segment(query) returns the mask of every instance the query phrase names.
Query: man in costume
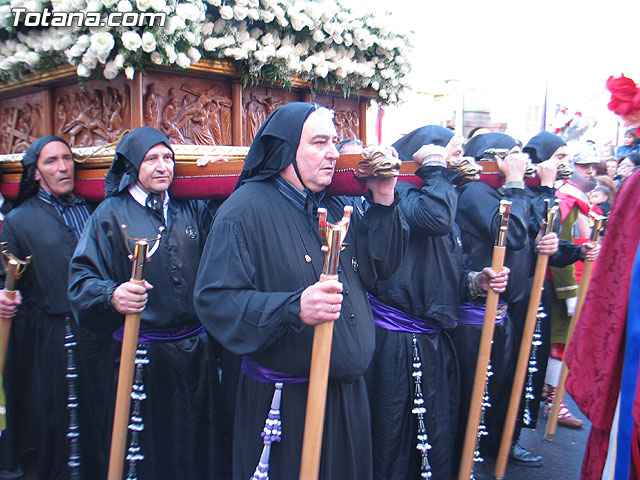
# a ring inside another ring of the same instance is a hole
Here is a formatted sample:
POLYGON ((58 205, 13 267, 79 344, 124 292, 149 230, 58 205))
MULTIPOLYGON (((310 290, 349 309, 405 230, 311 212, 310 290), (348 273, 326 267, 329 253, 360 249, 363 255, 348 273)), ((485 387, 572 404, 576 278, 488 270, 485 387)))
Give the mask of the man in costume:
MULTIPOLYGON (((5 369, 5 384, 7 396, 8 428, 0 440, 1 478, 20 478, 22 469, 20 463, 34 468, 38 478, 57 479, 78 478, 78 462, 82 462, 82 470, 88 479, 95 473, 93 461, 93 417, 83 409, 91 403, 83 387, 86 376, 82 366, 90 357, 94 342, 89 333, 74 325, 67 296, 67 274, 69 261, 90 213, 90 207, 84 199, 74 194, 74 160, 69 146, 63 139, 48 135, 35 141, 22 158, 23 171, 15 208, 4 218, 0 240, 7 243, 8 250, 19 259, 32 255, 32 260, 17 283, 18 292, 13 300, 0 291, 0 312, 3 318, 13 318, 5 369), (79 388, 79 411, 67 411, 67 399, 75 388, 79 388), (70 412, 72 416, 79 414, 84 427, 78 440, 77 418, 70 431, 70 412), (74 378, 65 379, 66 374, 77 375, 82 385, 73 385, 74 378), (77 342, 82 353, 88 355, 78 355, 77 342), (79 456, 78 444, 84 448, 79 456)), ((91 371, 100 364, 91 362, 91 371)))
MULTIPOLYGON (((511 271, 508 286, 500 298, 491 354, 492 375, 489 379, 489 407, 485 415, 485 423, 488 433, 481 441, 481 453, 494 456, 501 440, 505 416, 508 405, 522 329, 519 336, 507 311, 508 306, 523 299, 528 291, 528 282, 531 265, 531 246, 529 234, 530 211, 531 207, 525 191, 524 178, 527 160, 515 139, 503 133, 486 133, 476 135, 465 144, 465 154, 481 160, 488 149, 505 149, 510 153, 504 158, 496 156, 498 166, 505 179, 504 185, 498 190, 480 181, 470 182, 458 188, 459 199, 456 221, 462 232, 462 243, 465 259, 470 269, 478 270, 490 264, 498 229, 497 219, 500 199, 512 202, 510 214, 505 259, 504 263, 511 271)), ((484 304, 476 299, 461 306, 457 328, 451 333, 459 356, 462 384, 462 402, 458 437, 461 444, 467 420, 468 402, 473 382, 481 328, 473 318, 484 318, 484 304)), ((541 466, 542 458, 526 450, 518 444, 516 438, 509 456, 510 461, 525 466, 541 466)), ((552 254, 557 250, 557 237, 553 234, 537 239, 536 248, 541 252, 552 254)))
MULTIPOLYGON (((597 184, 593 174, 592 166, 598 162, 590 150, 585 149, 572 156, 573 174, 556 190, 556 196, 560 201, 561 226, 559 235, 561 239, 581 247, 579 260, 583 258, 596 260, 600 247, 589 242, 591 231, 589 216, 590 211, 600 214, 600 210, 590 204, 589 193, 597 184)), ((545 377, 545 386, 546 392, 545 407, 548 412, 551 408, 555 391, 561 370, 569 324, 577 302, 577 296, 583 265, 580 260, 561 267, 551 264, 551 274, 553 282, 552 295, 552 310, 550 355, 545 377)), ((558 423, 571 428, 580 428, 584 422, 571 414, 565 405, 561 405, 558 415, 558 423)))
POLYGON ((592 424, 581 472, 581 480, 619 479, 640 478, 640 392, 638 388, 638 366, 640 362, 640 248, 640 222, 634 220, 640 208, 640 173, 636 172, 626 181, 616 197, 607 224, 607 233, 603 238, 602 253, 594 268, 588 292, 570 344, 566 352, 566 360, 569 370, 566 386, 568 391, 592 424))
MULTIPOLYGON (((142 430, 129 440, 134 449, 139 443, 141 457, 134 454, 128 468, 142 479, 174 478, 213 479, 226 478, 228 456, 225 450, 226 439, 222 426, 221 398, 216 349, 196 315, 193 305, 193 287, 202 249, 210 223, 210 213, 204 201, 172 199, 168 191, 173 179, 174 155, 167 136, 152 127, 140 127, 125 135, 117 145, 115 157, 105 179, 105 199, 91 217, 70 263, 69 276, 69 297, 77 322, 122 342, 124 315, 141 313, 138 358, 144 373, 137 372, 134 389, 145 392, 146 398, 136 397, 132 406, 142 430), (159 247, 145 266, 145 285, 130 282, 132 264, 128 257, 134 238, 154 238, 160 232, 159 247)), ((111 357, 114 379, 119 356, 119 347, 111 357)), ((115 400, 115 381, 111 386, 110 401, 115 400)), ((107 417, 113 419, 112 402, 107 417)))
POLYGON ((195 289, 195 306, 208 331, 227 349, 242 356, 234 428, 233 479, 263 478, 282 479, 298 478, 299 472, 314 324, 335 321, 329 374, 320 475, 321 479, 345 478, 363 480, 372 479, 371 425, 364 374, 374 351, 374 324, 365 288, 380 278, 388 278, 400 264, 409 234, 400 214, 394 192, 396 177, 368 181, 367 212, 360 199, 324 196, 326 187, 331 183, 338 155, 335 145, 337 135, 332 111, 313 103, 288 103, 271 114, 263 124, 252 144, 236 189, 219 209, 204 250, 195 289), (327 207, 329 223, 341 219, 346 204, 355 206, 339 261, 339 281, 318 282, 324 260, 318 226, 317 207, 327 207), (276 413, 280 414, 281 437, 270 439, 270 461, 260 455, 264 447, 260 432, 271 424, 276 413), (280 411, 268 413, 272 399, 281 398, 280 411))
POLYGON ((498 278, 489 267, 481 272, 472 272, 463 267, 463 257, 459 230, 455 224, 457 201, 456 186, 464 177, 447 166, 451 156, 462 152, 451 152, 450 144, 455 132, 440 126, 432 125, 419 128, 401 138, 393 145, 402 161, 415 161, 422 166, 415 173, 423 182, 419 188, 408 182, 399 182, 396 187, 401 200, 399 206, 410 228, 409 247, 400 268, 391 278, 376 283, 371 291, 370 301, 376 323, 376 351, 366 376, 371 402, 374 457, 374 478, 382 480, 417 478, 430 472, 434 478, 449 478, 453 473, 454 442, 458 419, 458 405, 460 400, 458 367, 455 352, 447 331, 456 326, 460 301, 487 290, 490 280, 497 291, 503 291, 508 268, 498 278))

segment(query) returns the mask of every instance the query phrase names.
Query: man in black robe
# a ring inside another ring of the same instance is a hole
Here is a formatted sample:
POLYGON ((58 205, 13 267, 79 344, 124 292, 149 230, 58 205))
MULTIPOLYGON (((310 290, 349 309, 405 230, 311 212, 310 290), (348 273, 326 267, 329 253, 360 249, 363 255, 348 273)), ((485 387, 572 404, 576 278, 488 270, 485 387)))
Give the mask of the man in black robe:
MULTIPOLYGON (((7 354, 4 383, 7 395, 8 427, 0 440, 0 478, 20 478, 22 469, 20 463, 26 468, 34 469, 38 478, 57 479, 77 478, 81 470, 88 479, 95 473, 93 456, 95 433, 91 415, 86 409, 91 403, 88 391, 83 388, 89 363, 92 376, 100 362, 90 353, 95 351, 94 338, 87 332, 74 325, 67 296, 67 274, 69 261, 90 213, 90 207, 84 199, 74 194, 74 163, 70 148, 62 138, 47 136, 36 140, 22 158, 23 171, 16 206, 4 218, 0 239, 12 254, 21 260, 30 255, 33 259, 16 285, 18 292, 12 301, 0 290, 0 312, 3 318, 13 318, 7 354), (79 395, 79 411, 67 412, 67 402, 72 390, 79 395), (79 415, 83 427, 78 438, 78 420, 70 431, 70 414, 79 415), (78 375, 77 381, 69 377, 71 384, 65 379, 66 374, 78 375), (78 445, 83 447, 79 457, 78 445)), ((1 281, 4 287, 4 270, 1 281)))
POLYGON ((408 182, 399 182, 396 187, 401 200, 399 206, 410 228, 409 246, 404 259, 398 270, 391 278, 375 283, 370 300, 376 323, 376 349, 366 377, 370 395, 374 456, 374 478, 382 480, 418 478, 430 471, 434 479, 448 479, 453 473, 454 441, 457 427, 460 390, 458 367, 455 352, 447 331, 456 327, 459 303, 487 290, 490 280, 499 293, 503 290, 508 268, 497 277, 489 267, 481 272, 472 272, 464 266, 460 232, 454 221, 458 199, 455 189, 464 177, 446 165, 453 155, 461 156, 462 151, 452 152, 454 132, 441 126, 430 125, 414 130, 393 144, 402 161, 415 161, 422 166, 415 173, 423 181, 420 189, 408 182), (477 289, 470 293, 469 285, 477 289), (426 434, 427 440, 419 439, 426 434))
MULTIPOLYGON (((456 220, 462 231, 462 242, 465 258, 470 269, 476 270, 491 263, 494 246, 498 231, 498 218, 499 202, 503 199, 512 202, 510 213, 505 259, 504 263, 511 271, 508 287, 500 297, 501 303, 494 333, 491 356, 492 374, 489 378, 489 404, 485 417, 485 423, 488 433, 481 441, 481 453, 491 456, 495 455, 501 440, 506 412, 508 405, 522 329, 516 329, 507 311, 508 305, 522 300, 528 292, 528 282, 531 265, 531 251, 529 233, 530 211, 531 207, 524 188, 524 175, 526 168, 526 155, 522 154, 518 142, 510 136, 500 133, 477 134, 465 144, 465 154, 480 160, 488 149, 505 149, 510 152, 504 159, 496 158, 500 170, 505 177, 505 184, 499 190, 479 181, 471 182, 460 187, 456 220)), ((481 327, 473 318, 483 319, 484 315, 484 303, 473 301, 462 306, 457 326, 452 335, 459 357, 462 382, 462 402, 458 436, 461 443, 467 420, 470 394, 474 378, 481 327)), ((510 453, 510 461, 529 466, 541 466, 541 457, 527 451, 515 442, 510 453)), ((552 254, 557 250, 557 238, 553 235, 538 238, 537 247, 539 251, 552 254)))
POLYGON ((257 478, 290 479, 299 475, 314 324, 335 321, 330 365, 320 473, 321 479, 372 479, 371 425, 364 375, 374 350, 374 324, 365 288, 377 279, 389 277, 399 265, 406 246, 408 232, 402 220, 394 194, 395 177, 371 181, 367 199, 371 205, 364 214, 360 199, 324 196, 325 189, 331 182, 339 152, 335 149, 336 131, 331 110, 312 103, 289 103, 272 113, 259 130, 248 154, 236 189, 219 209, 204 249, 195 289, 195 306, 208 331, 226 348, 242 357, 234 426, 233 479, 257 478), (328 209, 328 222, 340 221, 346 204, 355 206, 339 261, 339 281, 318 282, 324 260, 317 213, 319 205, 328 209), (261 436, 272 400, 280 396, 281 437, 264 439, 271 441, 270 459, 262 457, 263 443, 261 436))
MULTIPOLYGON (((147 395, 145 399, 134 399, 132 407, 138 417, 134 427, 143 427, 136 438, 130 438, 130 445, 139 444, 143 461, 136 455, 125 469, 143 479, 218 479, 227 477, 228 456, 225 450, 226 438, 223 430, 216 348, 204 330, 193 308, 193 287, 202 249, 210 222, 210 213, 205 202, 170 198, 168 191, 173 179, 174 156, 168 137, 152 127, 140 127, 125 135, 117 146, 114 160, 105 179, 105 199, 91 217, 71 261, 69 271, 69 297, 76 320, 82 325, 122 342, 124 319, 126 314, 142 314, 137 359, 143 367, 143 376, 137 375, 134 387, 147 395), (146 265, 144 287, 130 282, 132 264, 128 257, 134 241, 127 238, 121 225, 126 225, 129 237, 148 238, 161 234, 158 248, 146 265)), ((113 377, 107 417, 112 420, 119 353, 119 347, 111 357, 113 377)), ((110 437, 110 425, 106 437, 110 437)))

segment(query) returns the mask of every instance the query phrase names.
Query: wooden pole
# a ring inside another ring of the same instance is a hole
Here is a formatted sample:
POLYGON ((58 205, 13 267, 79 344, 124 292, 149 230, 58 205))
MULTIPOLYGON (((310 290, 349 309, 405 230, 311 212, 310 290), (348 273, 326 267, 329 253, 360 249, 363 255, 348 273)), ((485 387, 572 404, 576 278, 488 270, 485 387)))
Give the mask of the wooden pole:
MULTIPOLYGON (((473 470, 473 460, 482 410, 482 404, 487 372, 491 354, 492 343, 499 297, 496 292, 489 288, 487 295, 485 312, 472 391, 461 459, 458 480, 469 480, 473 470)), ((499 236, 493 251, 491 268, 496 272, 500 272, 504 265, 504 259, 506 251, 506 238, 508 223, 508 207, 511 202, 501 201, 501 214, 505 205, 506 209, 506 222, 504 215, 501 223, 499 236)))
MULTIPOLYGON (((563 356, 561 373, 558 384, 555 391, 552 407, 548 417, 545 433, 545 440, 552 441, 554 435, 557 427, 558 413, 563 400, 565 389, 565 384, 569 371, 563 356)), ((565 353, 569 346, 586 297, 590 282, 594 261, 590 260, 585 260, 583 270, 579 287, 576 308, 571 318, 565 346, 565 353)), ((596 220, 591 233, 591 242, 598 242, 598 236, 602 226, 603 217, 596 216, 596 220)))
MULTIPOLYGON (((328 321, 315 325, 311 357, 309 382, 299 478, 301 480, 316 480, 319 476, 327 391, 334 321, 328 321)), ((319 231, 324 243, 323 250, 325 254, 323 272, 320 276, 319 281, 338 280, 339 255, 342 248, 342 243, 347 233, 353 208, 349 206, 345 206, 342 220, 333 225, 327 223, 327 211, 323 208, 318 208, 319 220, 319 231)))
MULTIPOLYGON (((125 319, 118 379, 109 461, 107 480, 122 480, 124 465, 126 443, 130 410, 131 393, 134 375, 136 351, 138 342, 140 322, 140 314, 127 314, 125 319)), ((144 285, 143 274, 148 244, 144 241, 138 241, 135 248, 133 274, 130 281, 139 285, 144 285)))
MULTIPOLYGON (((15 298, 15 279, 17 274, 18 262, 14 259, 10 259, 7 263, 4 292, 6 297, 12 300, 15 298)), ((4 369, 6 358, 8 342, 9 341, 12 319, 3 317, 1 320, 1 340, 2 342, 0 366, 0 372, 4 373, 4 369)))
MULTIPOLYGON (((328 380, 334 322, 330 321, 319 324, 314 327, 314 336, 313 340, 307 403, 300 472, 300 480, 318 479, 322 444, 328 380)), ((322 274, 319 281, 338 280, 338 275, 326 275, 322 274)))
MULTIPOLYGON (((502 480, 504 477, 518 412, 520 408, 521 397, 529 362, 533 336, 535 329, 537 314, 541 298, 548 260, 548 255, 538 254, 529 301, 514 378, 511 391, 511 395, 506 416, 504 429, 493 474, 497 480, 502 480)), ((558 209, 557 205, 550 210, 550 202, 547 202, 547 216, 544 234, 546 235, 551 233, 558 209)))

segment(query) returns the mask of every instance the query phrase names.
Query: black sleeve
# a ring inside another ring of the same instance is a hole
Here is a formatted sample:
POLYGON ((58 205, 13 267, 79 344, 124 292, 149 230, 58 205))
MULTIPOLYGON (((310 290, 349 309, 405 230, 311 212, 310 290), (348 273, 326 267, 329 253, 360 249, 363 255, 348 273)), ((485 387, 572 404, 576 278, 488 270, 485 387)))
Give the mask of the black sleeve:
POLYGON ((561 268, 571 265, 580 260, 582 260, 581 251, 581 246, 575 244, 564 239, 560 239, 558 250, 555 254, 549 257, 548 263, 550 267, 561 268))

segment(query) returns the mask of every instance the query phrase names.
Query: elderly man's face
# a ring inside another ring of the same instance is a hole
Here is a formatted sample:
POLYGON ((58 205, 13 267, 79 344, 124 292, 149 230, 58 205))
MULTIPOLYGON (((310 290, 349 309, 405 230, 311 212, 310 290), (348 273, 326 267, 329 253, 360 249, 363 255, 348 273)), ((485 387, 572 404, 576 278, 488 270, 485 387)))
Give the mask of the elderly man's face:
POLYGON ((39 153, 34 178, 39 183, 40 187, 56 196, 65 196, 73 193, 74 183, 74 164, 72 154, 69 148, 66 144, 58 141, 53 141, 46 144, 39 153))
POLYGON ((165 192, 170 186, 172 182, 174 173, 174 160, 172 151, 163 144, 158 144, 150 149, 145 156, 141 164, 138 174, 138 185, 148 193, 161 194, 165 192))
POLYGON ((299 144, 296 155, 297 166, 304 185, 312 192, 320 192, 331 183, 336 164, 339 154, 335 145, 337 141, 337 132, 332 119, 328 112, 316 111, 311 114, 304 123, 299 144))

